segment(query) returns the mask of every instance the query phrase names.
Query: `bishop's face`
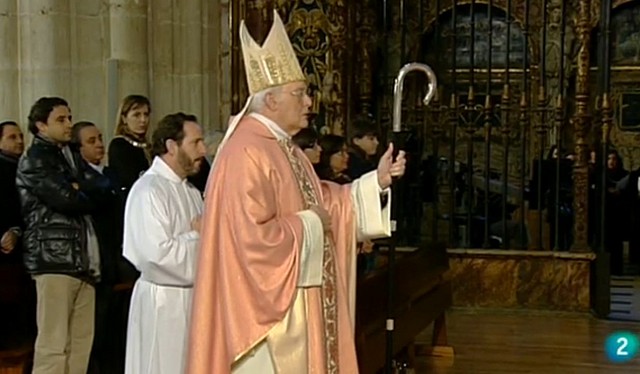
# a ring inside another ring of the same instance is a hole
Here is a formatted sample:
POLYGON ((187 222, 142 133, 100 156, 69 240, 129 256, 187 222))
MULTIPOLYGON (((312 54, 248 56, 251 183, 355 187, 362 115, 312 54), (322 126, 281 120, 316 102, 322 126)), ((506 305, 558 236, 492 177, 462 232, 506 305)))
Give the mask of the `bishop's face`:
POLYGON ((280 93, 278 96, 278 108, 280 123, 291 136, 296 133, 301 129, 307 127, 309 122, 308 116, 313 101, 308 93, 308 88, 306 82, 294 82, 283 85, 280 93))

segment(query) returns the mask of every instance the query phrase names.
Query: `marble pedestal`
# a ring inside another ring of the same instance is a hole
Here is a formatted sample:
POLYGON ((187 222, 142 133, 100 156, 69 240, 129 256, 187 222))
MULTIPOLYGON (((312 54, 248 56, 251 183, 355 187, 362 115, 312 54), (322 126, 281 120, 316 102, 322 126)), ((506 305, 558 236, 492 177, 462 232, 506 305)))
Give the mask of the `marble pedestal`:
POLYGON ((466 249, 448 249, 453 289, 453 305, 457 307, 472 307, 518 309, 535 309, 580 312, 588 312, 590 308, 590 266, 595 257, 595 253, 577 253, 537 251, 466 249))

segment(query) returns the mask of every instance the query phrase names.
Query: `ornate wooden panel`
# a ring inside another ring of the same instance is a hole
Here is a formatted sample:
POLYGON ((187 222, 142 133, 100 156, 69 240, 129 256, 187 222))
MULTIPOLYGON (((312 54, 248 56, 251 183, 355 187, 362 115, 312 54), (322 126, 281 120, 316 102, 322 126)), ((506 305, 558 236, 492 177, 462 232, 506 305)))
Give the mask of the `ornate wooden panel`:
POLYGON ((310 85, 314 90, 313 111, 318 114, 315 122, 320 132, 341 134, 345 133, 345 123, 347 119, 347 94, 352 83, 355 51, 349 49, 349 35, 355 32, 355 27, 350 27, 350 14, 347 0, 241 0, 236 2, 231 22, 234 30, 233 43, 234 59, 233 86, 234 98, 233 102, 235 112, 241 108, 247 95, 246 85, 242 65, 242 58, 237 36, 240 20, 245 19, 248 28, 256 40, 261 42, 267 34, 272 21, 272 10, 276 8, 286 25, 288 33, 310 85))

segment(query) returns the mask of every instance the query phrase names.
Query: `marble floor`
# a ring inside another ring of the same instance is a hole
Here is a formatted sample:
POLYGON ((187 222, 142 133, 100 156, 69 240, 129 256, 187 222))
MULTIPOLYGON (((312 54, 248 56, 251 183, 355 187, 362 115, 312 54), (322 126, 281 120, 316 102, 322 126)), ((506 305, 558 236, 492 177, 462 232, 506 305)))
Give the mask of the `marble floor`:
MULTIPOLYGON (((585 314, 521 311, 472 310, 456 309, 448 313, 448 332, 449 342, 454 348, 456 356, 452 359, 433 359, 419 356, 415 373, 420 374, 518 374, 522 373, 537 374, 607 374, 640 373, 640 355, 627 364, 614 364, 609 362, 604 351, 604 343, 607 336, 614 331, 630 331, 640 336, 640 323, 599 320, 585 314)), ((425 332, 420 336, 419 341, 429 342, 429 333, 425 332)))

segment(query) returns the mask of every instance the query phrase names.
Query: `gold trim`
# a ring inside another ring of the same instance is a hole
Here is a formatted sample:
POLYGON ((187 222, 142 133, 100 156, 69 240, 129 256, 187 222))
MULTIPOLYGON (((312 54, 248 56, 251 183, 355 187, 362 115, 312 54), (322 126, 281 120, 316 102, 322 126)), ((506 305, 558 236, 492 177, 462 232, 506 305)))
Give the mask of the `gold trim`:
POLYGON ((145 142, 139 142, 132 139, 124 135, 117 135, 119 136, 115 136, 114 139, 119 138, 121 138, 127 141, 127 142, 135 147, 140 148, 147 150, 149 148, 149 144, 145 142))
MULTIPOLYGON (((611 72, 612 71, 640 71, 640 66, 614 66, 610 67, 611 72)), ((598 69, 598 67, 597 66, 593 66, 589 69, 592 71, 597 71, 598 69)))

